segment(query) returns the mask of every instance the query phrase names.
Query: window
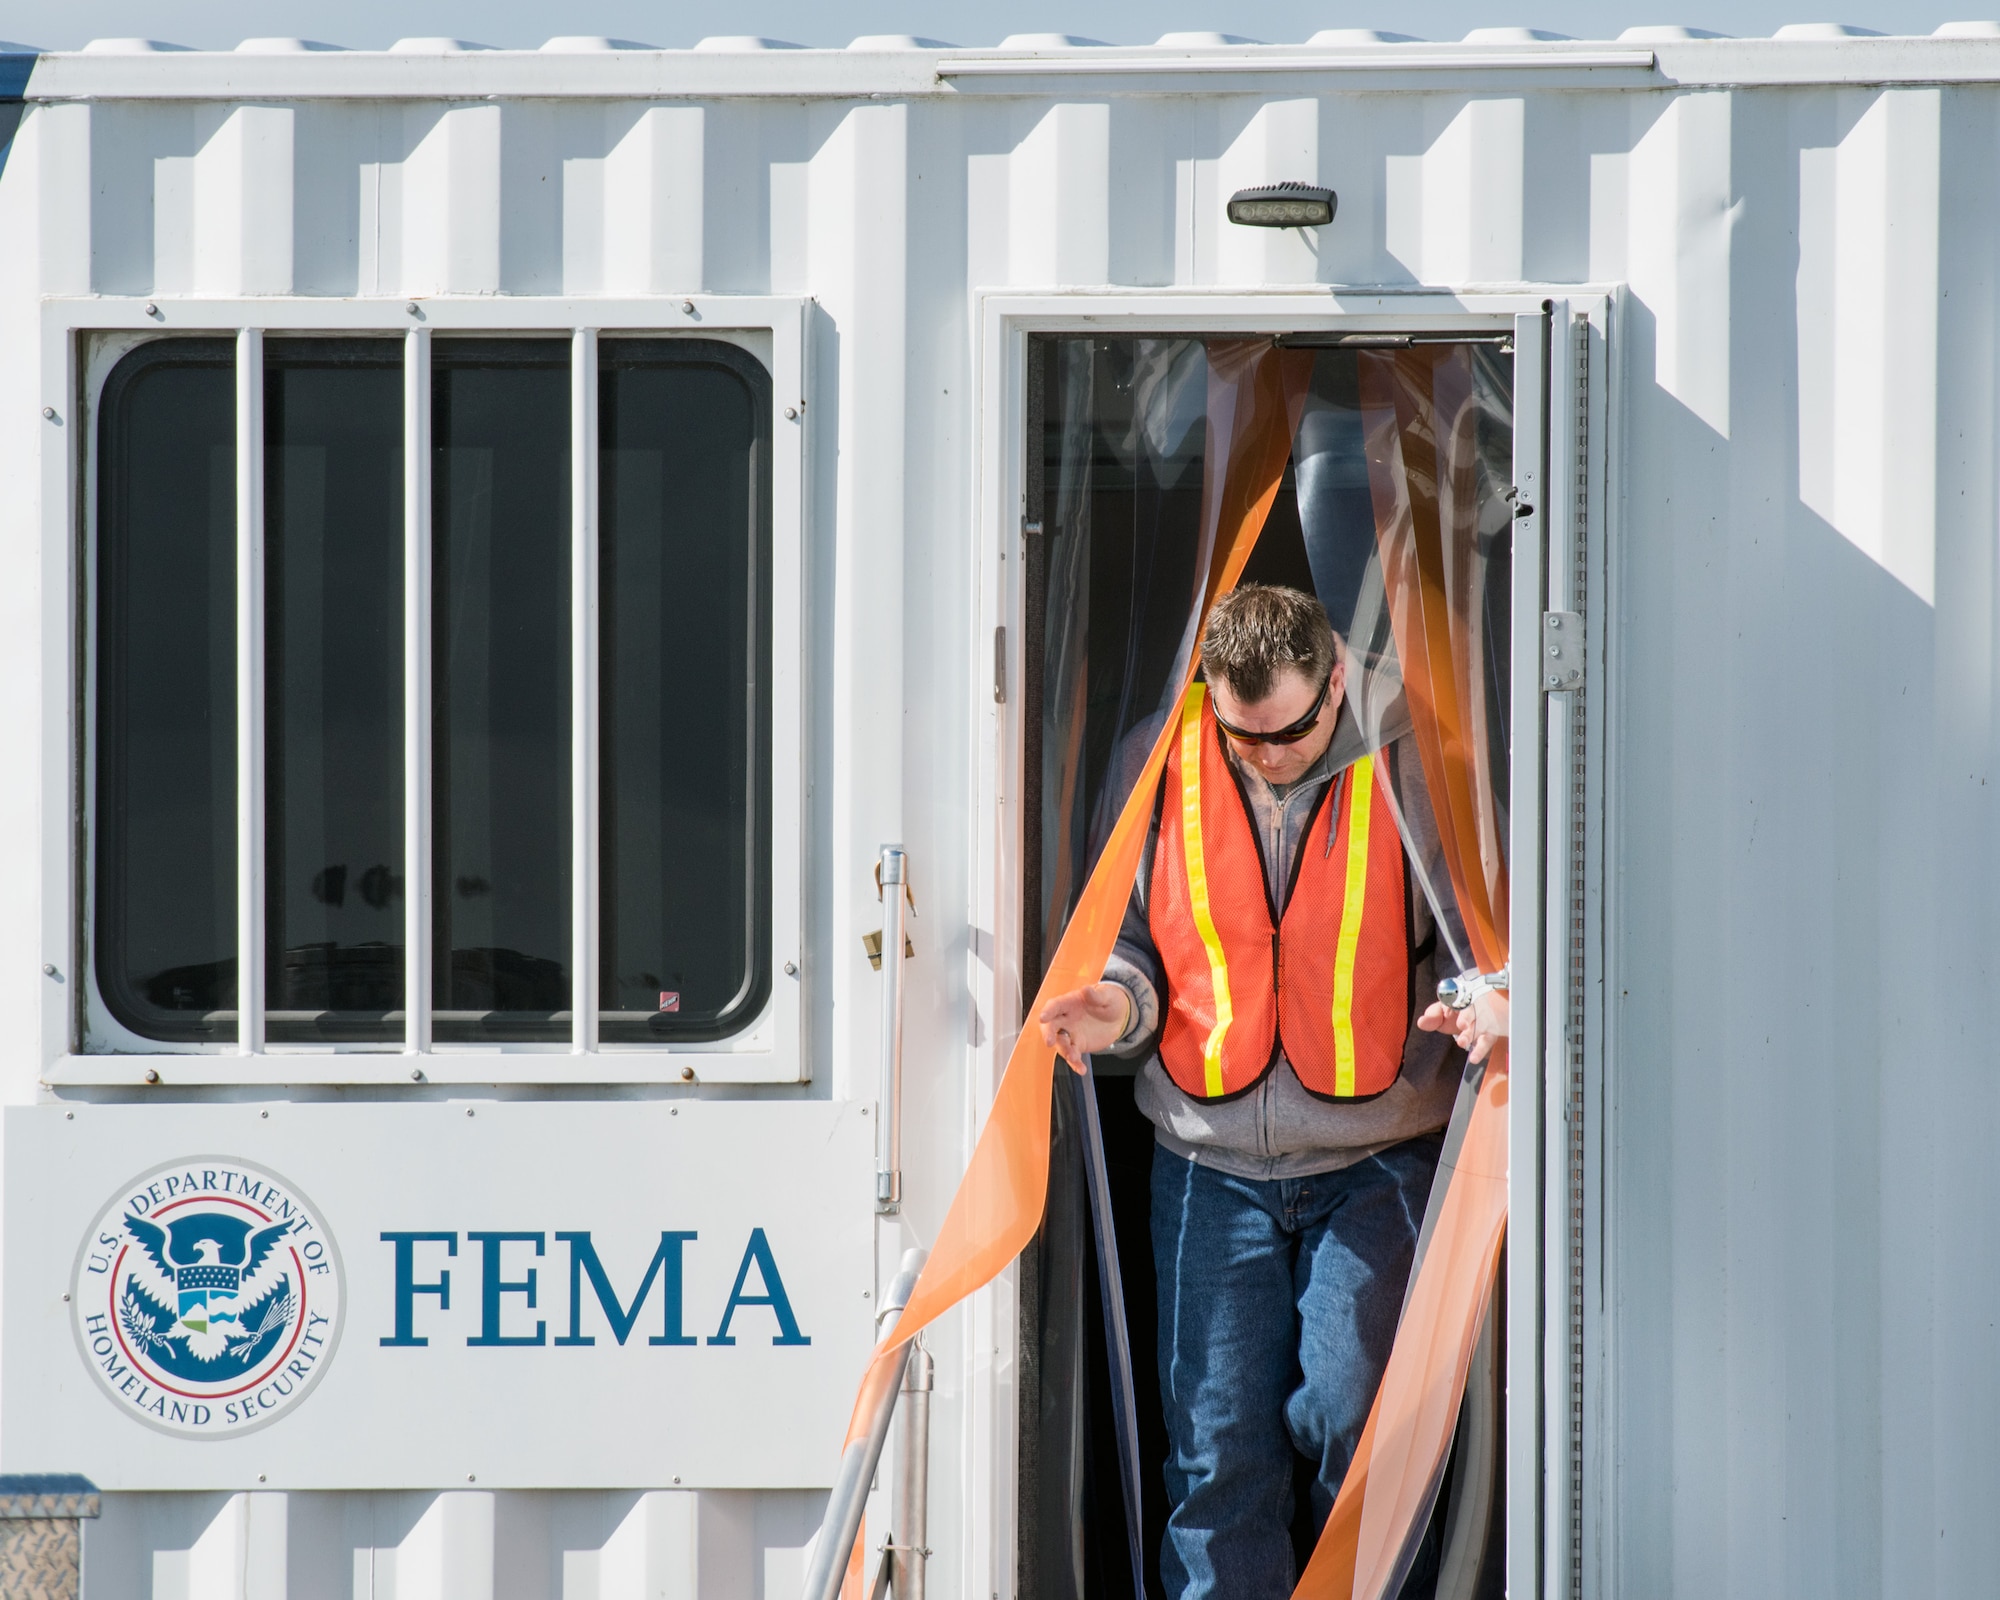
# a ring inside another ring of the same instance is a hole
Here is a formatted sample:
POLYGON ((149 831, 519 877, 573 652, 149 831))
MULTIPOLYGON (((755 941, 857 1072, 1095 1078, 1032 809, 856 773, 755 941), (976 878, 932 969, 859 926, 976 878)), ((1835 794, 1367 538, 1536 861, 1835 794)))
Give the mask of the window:
POLYGON ((754 1024, 772 999, 773 403, 768 369, 740 346, 710 338, 272 335, 160 338, 128 350, 107 372, 98 409, 86 859, 90 879, 85 1049, 426 1050, 435 1047, 656 1048, 726 1040, 754 1024), (240 515, 239 446, 262 420, 257 515, 240 515), (574 441, 595 444, 594 505, 572 494, 574 441), (241 1005, 239 951, 262 952, 249 971, 261 1004, 241 1005), (428 496, 407 481, 413 440, 428 468, 428 496), (576 796, 596 797, 580 839, 576 796), (578 638, 593 682, 578 684, 578 638))
POLYGON ((405 874, 402 814, 402 505, 401 348, 392 340, 271 340, 265 367, 265 656, 267 1037, 274 1041, 325 1039, 401 1041, 404 1032, 405 874))
POLYGON ((189 339, 146 346, 121 361, 104 388, 99 567, 96 978, 104 1002, 132 1032, 163 1040, 234 1040, 236 1032, 236 843, 234 399, 233 356, 230 342, 189 339))
POLYGON ((604 341, 600 385, 602 860, 601 1036, 607 1039, 716 1038, 761 1004, 771 982, 758 910, 768 899, 770 677, 743 665, 767 659, 770 603, 769 401, 760 397, 760 372, 744 353, 724 344, 682 345, 672 365, 660 361, 657 343, 604 341), (688 927, 704 930, 699 941, 675 935, 688 927))
POLYGON ((436 1038, 567 1038, 571 1030, 570 504, 569 349, 555 340, 439 341, 433 365, 433 688, 436 1038))

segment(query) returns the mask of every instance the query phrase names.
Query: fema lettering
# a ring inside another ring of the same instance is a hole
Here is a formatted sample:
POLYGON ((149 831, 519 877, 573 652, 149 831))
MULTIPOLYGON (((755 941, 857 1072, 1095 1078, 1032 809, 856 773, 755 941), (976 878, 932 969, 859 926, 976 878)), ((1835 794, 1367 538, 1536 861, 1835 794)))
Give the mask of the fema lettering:
POLYGON ((625 1346, 652 1301, 658 1330, 645 1336, 649 1346, 736 1346, 739 1313, 752 1313, 740 1325, 746 1340, 759 1336, 750 1329, 768 1313, 774 1346, 807 1346, 812 1340, 801 1330, 764 1229, 752 1228, 714 1332, 701 1337, 686 1329, 684 1254, 699 1236, 693 1232, 662 1231, 657 1246, 626 1302, 607 1270, 588 1231, 558 1232, 552 1236, 567 1256, 567 1330, 550 1339, 542 1299, 543 1269, 531 1263, 548 1257, 548 1234, 530 1231, 391 1231, 379 1237, 393 1249, 393 1331, 379 1339, 381 1346, 411 1348, 430 1346, 432 1329, 419 1330, 420 1317, 452 1309, 455 1272, 462 1282, 467 1270, 451 1262, 476 1261, 479 1331, 463 1340, 468 1347, 487 1348, 597 1345, 600 1319, 618 1345, 625 1346))

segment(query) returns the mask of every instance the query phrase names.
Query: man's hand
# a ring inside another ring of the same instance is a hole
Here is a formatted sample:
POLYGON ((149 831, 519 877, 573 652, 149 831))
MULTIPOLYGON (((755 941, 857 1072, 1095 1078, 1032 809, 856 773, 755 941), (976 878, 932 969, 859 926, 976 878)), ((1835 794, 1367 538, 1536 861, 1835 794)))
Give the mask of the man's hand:
POLYGON ((1485 1060, 1499 1040, 1507 1036, 1509 1027, 1509 996, 1505 991, 1489 990, 1477 995, 1470 1006, 1457 1012, 1440 1003, 1433 1004, 1418 1019, 1418 1027, 1425 1031, 1454 1033, 1457 1044, 1467 1051, 1471 1062, 1477 1064, 1485 1060))
POLYGON ((1044 1042, 1052 1047, 1079 1073, 1085 1068, 1084 1056, 1110 1048, 1123 1035, 1131 1020, 1131 1001, 1128 992, 1117 983, 1100 982, 1049 1000, 1038 1016, 1044 1042))

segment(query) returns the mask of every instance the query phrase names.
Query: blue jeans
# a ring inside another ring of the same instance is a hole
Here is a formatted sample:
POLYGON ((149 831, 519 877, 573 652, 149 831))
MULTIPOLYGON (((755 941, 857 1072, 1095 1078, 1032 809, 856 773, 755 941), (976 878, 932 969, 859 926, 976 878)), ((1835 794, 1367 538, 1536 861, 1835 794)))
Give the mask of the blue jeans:
POLYGON ((1159 1294, 1159 1366, 1169 1448, 1164 1474, 1171 1509, 1161 1556, 1162 1583, 1172 1600, 1205 1600, 1226 1590, 1231 1600, 1285 1600, 1297 1580, 1292 1538, 1294 1452, 1316 1465, 1312 1499, 1315 1526, 1324 1525, 1352 1457, 1389 1354, 1442 1139, 1434 1134, 1402 1143, 1340 1171, 1301 1179, 1250 1180, 1229 1176, 1154 1146, 1151 1224, 1159 1294))

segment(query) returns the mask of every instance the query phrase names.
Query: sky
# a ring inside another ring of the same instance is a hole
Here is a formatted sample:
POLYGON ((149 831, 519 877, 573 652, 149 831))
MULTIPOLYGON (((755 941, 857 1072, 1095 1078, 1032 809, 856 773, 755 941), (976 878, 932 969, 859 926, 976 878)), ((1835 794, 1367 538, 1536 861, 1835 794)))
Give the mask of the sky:
MULTIPOLYGON (((1169 30, 1217 30, 1275 43, 1302 42, 1324 27, 1374 27, 1436 40, 1452 40, 1479 26, 1520 25, 1602 40, 1634 24, 1681 23, 1745 37, 1769 34, 1788 22, 1842 22, 1894 34, 1927 34, 1943 22, 1981 16, 1980 0, 1936 4, 1915 0, 1168 0, 208 0, 206 0, 0 0, 0 39, 45 49, 74 49, 93 38, 146 37, 202 48, 229 48, 248 36, 297 36, 355 48, 382 48, 405 36, 451 36, 502 47, 536 47, 552 35, 601 35, 678 48, 709 35, 761 34, 806 45, 839 46, 866 34, 910 33, 967 46, 994 45, 1011 32, 1059 31, 1122 44, 1149 43, 1169 30)), ((2000 0, 1985 0, 1985 16, 2000 16, 2000 0)))

